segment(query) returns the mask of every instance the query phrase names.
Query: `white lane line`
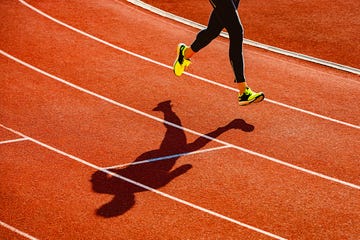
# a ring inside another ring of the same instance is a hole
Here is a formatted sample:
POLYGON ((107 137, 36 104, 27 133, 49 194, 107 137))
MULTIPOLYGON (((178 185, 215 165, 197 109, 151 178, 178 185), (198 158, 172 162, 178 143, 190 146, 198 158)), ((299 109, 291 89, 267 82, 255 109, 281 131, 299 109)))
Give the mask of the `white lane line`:
MULTIPOLYGON (((306 55, 286 50, 247 39, 244 39, 244 44, 267 50, 273 52, 283 55, 311 62, 325 66, 344 71, 360 75, 360 69, 355 68, 325 60, 306 55)), ((205 28, 206 26, 190 20, 165 11, 155 7, 140 0, 126 0, 129 2, 137 6, 147 10, 156 14, 170 19, 181 23, 200 30, 205 28)), ((221 37, 229 38, 228 32, 221 32, 221 37)))
POLYGON ((16 233, 28 239, 33 240, 38 240, 38 239, 24 232, 19 230, 16 228, 5 223, 1 221, 0 220, 0 225, 10 230, 11 231, 16 233))
POLYGON ((86 161, 75 156, 58 149, 26 135, 13 129, 7 127, 0 123, 0 126, 18 135, 28 139, 28 140, 45 148, 54 152, 83 164, 87 166, 103 172, 117 178, 152 192, 172 200, 188 206, 203 212, 222 219, 233 223, 251 230, 268 236, 277 239, 286 239, 274 234, 252 226, 236 220, 218 213, 194 204, 173 196, 160 191, 125 177, 86 161))
POLYGON ((220 150, 226 148, 230 148, 230 146, 221 146, 219 147, 209 148, 207 149, 189 152, 182 153, 178 154, 170 155, 161 157, 153 158, 145 160, 134 162, 123 164, 108 167, 104 167, 104 169, 109 169, 107 170, 118 168, 123 168, 132 165, 136 165, 153 162, 166 160, 175 158, 197 154, 205 153, 213 151, 220 150))
POLYGON ((29 140, 25 138, 19 138, 17 139, 8 140, 2 141, 1 140, 0 145, 4 144, 13 143, 23 141, 29 140))
POLYGON ((221 144, 247 153, 282 165, 315 176, 334 182, 356 189, 360 189, 360 186, 335 178, 326 175, 310 170, 300 167, 278 159, 238 146, 215 138, 206 135, 173 123, 154 116, 131 107, 86 89, 65 80, 55 76, 42 70, 27 63, 1 50, 0 51, 1 54, 11 59, 20 64, 29 68, 50 78, 85 93, 100 99, 113 105, 117 106, 159 122, 190 133, 221 144))
MULTIPOLYGON (((19 0, 22 4, 34 11, 47 18, 69 29, 89 38, 110 47, 123 52, 141 59, 155 64, 172 70, 172 66, 167 65, 154 60, 136 53, 130 51, 115 45, 108 42, 83 31, 69 25, 59 20, 54 18, 29 4, 23 0, 19 0)), ((272 100, 266 98, 265 100, 273 104, 287 108, 307 114, 316 117, 339 124, 343 125, 357 129, 360 129, 360 125, 356 125, 325 116, 295 107, 282 103, 272 100)), ((199 80, 218 86, 234 91, 238 92, 238 90, 234 88, 216 82, 196 75, 185 72, 184 74, 192 77, 199 80)))

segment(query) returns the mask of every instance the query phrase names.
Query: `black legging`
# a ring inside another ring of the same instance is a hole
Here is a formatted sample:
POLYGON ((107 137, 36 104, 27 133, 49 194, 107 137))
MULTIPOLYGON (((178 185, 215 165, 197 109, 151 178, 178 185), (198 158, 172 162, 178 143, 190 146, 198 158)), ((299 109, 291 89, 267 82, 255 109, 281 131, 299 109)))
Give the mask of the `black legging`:
POLYGON ((235 82, 245 82, 244 69, 244 63, 242 50, 243 36, 243 28, 239 18, 237 10, 240 0, 210 0, 210 2, 214 8, 210 16, 209 21, 207 28, 203 30, 198 33, 195 40, 191 45, 192 50, 195 52, 199 51, 210 43, 214 39, 219 35, 223 28, 227 30, 230 40, 229 52, 230 62, 234 71, 235 77, 235 82))

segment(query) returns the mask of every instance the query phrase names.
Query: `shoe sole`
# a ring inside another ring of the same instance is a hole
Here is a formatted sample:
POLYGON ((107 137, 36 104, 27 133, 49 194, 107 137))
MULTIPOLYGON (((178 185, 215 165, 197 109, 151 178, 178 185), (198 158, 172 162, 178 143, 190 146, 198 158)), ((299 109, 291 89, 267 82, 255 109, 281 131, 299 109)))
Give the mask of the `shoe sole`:
POLYGON ((243 101, 239 102, 239 105, 242 106, 246 106, 252 103, 258 103, 262 101, 264 101, 262 100, 266 97, 264 96, 266 95, 262 94, 260 95, 251 101, 243 101))

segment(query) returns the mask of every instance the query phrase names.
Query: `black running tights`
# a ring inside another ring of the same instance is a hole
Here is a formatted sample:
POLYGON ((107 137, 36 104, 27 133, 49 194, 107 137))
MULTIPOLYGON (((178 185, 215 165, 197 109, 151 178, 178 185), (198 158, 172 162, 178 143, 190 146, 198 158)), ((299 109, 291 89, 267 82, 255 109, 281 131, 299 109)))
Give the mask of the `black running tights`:
POLYGON ((210 2, 214 8, 210 16, 207 28, 200 31, 197 35, 195 41, 191 45, 192 50, 195 52, 199 51, 210 43, 214 39, 215 39, 225 27, 229 35, 230 40, 229 53, 230 62, 235 74, 235 82, 245 82, 244 69, 244 63, 242 50, 243 36, 243 29, 237 10, 240 0, 210 0, 210 2))

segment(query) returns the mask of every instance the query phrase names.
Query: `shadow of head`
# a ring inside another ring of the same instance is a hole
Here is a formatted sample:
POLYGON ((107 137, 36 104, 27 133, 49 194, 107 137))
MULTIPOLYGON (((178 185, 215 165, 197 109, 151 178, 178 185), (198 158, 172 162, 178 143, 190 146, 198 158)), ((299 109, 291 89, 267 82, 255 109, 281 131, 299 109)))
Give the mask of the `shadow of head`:
POLYGON ((154 111, 159 111, 163 112, 170 111, 172 107, 171 102, 171 100, 167 100, 167 101, 162 102, 157 105, 153 110, 154 111))
POLYGON ((182 129, 180 119, 172 109, 171 100, 161 102, 152 110, 163 112, 166 127, 166 131, 163 139, 158 149, 150 150, 142 154, 134 160, 134 163, 126 167, 117 169, 111 169, 112 174, 107 170, 99 170, 93 173, 91 180, 93 192, 111 195, 113 196, 111 201, 104 204, 96 210, 96 214, 105 218, 115 217, 123 214, 132 208, 135 203, 135 193, 147 191, 150 189, 160 189, 176 178, 186 173, 192 168, 192 164, 184 164, 174 169, 175 164, 180 156, 179 153, 193 152, 202 148, 222 134, 232 129, 238 129, 246 132, 250 132, 254 130, 254 126, 247 123, 241 119, 235 119, 229 122, 224 126, 219 127, 208 133, 200 136, 194 141, 188 144, 183 127, 182 129), (160 161, 161 158, 167 161, 160 161), (125 179, 131 179, 131 182, 125 179), (134 164, 140 162, 142 164, 134 164), (159 160, 153 161, 155 159, 159 160))

